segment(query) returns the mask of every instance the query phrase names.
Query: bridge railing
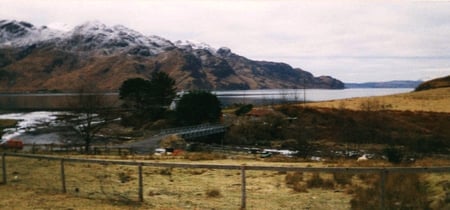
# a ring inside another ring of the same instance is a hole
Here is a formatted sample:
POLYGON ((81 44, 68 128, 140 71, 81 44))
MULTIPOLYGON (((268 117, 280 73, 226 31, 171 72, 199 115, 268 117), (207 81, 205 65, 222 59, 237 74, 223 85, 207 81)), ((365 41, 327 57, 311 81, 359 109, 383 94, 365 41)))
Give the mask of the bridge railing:
POLYGON ((174 128, 164 129, 160 131, 159 135, 164 135, 171 134, 180 133, 202 129, 220 127, 225 127, 224 125, 218 124, 213 124, 205 123, 207 124, 203 124, 191 126, 187 126, 174 128))

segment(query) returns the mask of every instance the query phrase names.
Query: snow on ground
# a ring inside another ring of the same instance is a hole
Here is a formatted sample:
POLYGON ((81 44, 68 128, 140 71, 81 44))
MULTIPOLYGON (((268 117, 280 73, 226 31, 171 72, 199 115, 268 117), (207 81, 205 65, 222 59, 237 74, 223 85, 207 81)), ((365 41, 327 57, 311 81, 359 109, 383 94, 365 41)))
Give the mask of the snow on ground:
POLYGON ((8 119, 19 120, 16 128, 5 129, 1 141, 2 142, 21 135, 28 131, 33 131, 39 128, 43 128, 49 125, 54 125, 57 115, 62 114, 61 112, 52 112, 43 111, 39 112, 19 113, 4 114, 0 115, 0 119, 8 119))

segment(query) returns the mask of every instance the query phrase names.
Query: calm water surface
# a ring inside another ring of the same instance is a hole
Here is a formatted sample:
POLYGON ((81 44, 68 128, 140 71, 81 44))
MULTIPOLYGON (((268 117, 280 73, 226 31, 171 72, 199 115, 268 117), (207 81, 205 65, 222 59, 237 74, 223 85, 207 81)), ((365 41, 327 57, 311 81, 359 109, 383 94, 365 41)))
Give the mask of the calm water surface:
MULTIPOLYGON (((235 103, 268 104, 281 103, 283 102, 320 101, 332 100, 348 98, 372 96, 388 95, 392 94, 409 92, 413 90, 409 88, 392 88, 388 89, 378 88, 369 88, 365 89, 342 89, 338 90, 320 89, 279 89, 257 90, 222 91, 212 91, 216 94, 223 105, 229 105, 235 103)), ((77 94, 0 94, 0 110, 5 109, 37 109, 41 110, 52 109, 59 109, 70 108, 70 101, 76 99, 77 94)), ((120 104, 117 93, 109 93, 105 96, 110 106, 117 106, 120 104)))
POLYGON ((337 90, 325 89, 282 89, 260 90, 230 91, 221 91, 213 92, 218 96, 222 103, 226 105, 234 103, 270 104, 286 102, 299 102, 306 101, 311 102, 332 100, 349 98, 373 96, 389 95, 393 94, 410 92, 414 89, 408 88, 391 88, 387 89, 381 88, 368 88, 366 89, 341 89, 337 90))

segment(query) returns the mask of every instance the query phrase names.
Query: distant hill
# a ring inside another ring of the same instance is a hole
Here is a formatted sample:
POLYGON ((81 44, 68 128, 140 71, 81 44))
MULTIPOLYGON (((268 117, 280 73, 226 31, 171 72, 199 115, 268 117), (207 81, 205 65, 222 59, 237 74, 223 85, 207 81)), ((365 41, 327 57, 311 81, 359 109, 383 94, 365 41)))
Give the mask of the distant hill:
POLYGON ((375 82, 357 83, 345 83, 345 87, 348 88, 415 88, 424 81, 420 81, 400 80, 394 80, 396 81, 379 82, 375 82))
POLYGON ((224 47, 215 49, 204 43, 198 44, 186 41, 172 42, 159 36, 149 36, 120 25, 108 26, 99 22, 87 22, 66 32, 58 31, 45 26, 37 27, 27 22, 11 20, 0 20, 0 92, 70 92, 79 89, 82 84, 95 84, 99 90, 108 91, 117 91, 124 80, 137 77, 148 79, 153 71, 165 72, 176 81, 176 85, 179 90, 190 90, 195 89, 218 90, 292 88, 305 88, 342 89, 345 85, 340 81, 329 76, 315 76, 310 73, 299 68, 294 68, 285 63, 264 61, 255 61, 234 53, 228 48, 224 47))
POLYGON ((450 87, 450 74, 449 76, 438 78, 421 83, 415 90, 416 91, 420 91, 432 89, 441 88, 450 87))
POLYGON ((404 111, 437 112, 450 114, 450 94, 450 86, 445 88, 439 88, 421 91, 416 91, 391 95, 382 96, 362 97, 328 101, 308 103, 308 106, 327 108, 334 108, 356 110, 361 110, 366 107, 367 104, 371 105, 373 110, 391 110, 404 111))

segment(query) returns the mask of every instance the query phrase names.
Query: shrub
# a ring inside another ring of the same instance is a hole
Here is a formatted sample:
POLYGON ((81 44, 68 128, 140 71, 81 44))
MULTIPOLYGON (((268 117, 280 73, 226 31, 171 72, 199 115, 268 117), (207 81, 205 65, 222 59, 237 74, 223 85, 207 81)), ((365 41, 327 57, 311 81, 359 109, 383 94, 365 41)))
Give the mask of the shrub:
POLYGON ((131 180, 131 176, 128 174, 124 172, 120 172, 118 175, 120 182, 123 183, 129 182, 131 180))
POLYGON ((375 99, 368 99, 366 100, 361 102, 360 107, 361 110, 369 112, 372 111, 382 110, 380 109, 383 107, 381 102, 379 100, 375 99))
POLYGON ((387 157, 389 162, 394 163, 400 163, 402 161, 403 155, 400 149, 398 149, 394 147, 387 147, 389 148, 385 148, 383 152, 386 156, 387 157))
POLYGON ((306 184, 302 182, 298 182, 294 184, 292 188, 295 192, 306 192, 304 193, 308 192, 306 184))
MULTIPOLYGON (((390 174, 386 177, 385 188, 385 201, 384 205, 385 209, 428 209, 427 186, 425 182, 421 181, 422 177, 416 174, 390 174)), ((373 196, 380 194, 380 177, 368 187, 361 187, 356 189, 354 198, 351 201, 351 209, 380 209, 380 196, 373 196)))
POLYGON ((294 185, 299 182, 303 181, 303 173, 299 172, 296 172, 292 173, 287 173, 285 177, 285 183, 288 185, 294 185))
POLYGON ((246 104, 248 105, 243 105, 238 108, 235 112, 235 115, 240 116, 245 114, 252 110, 253 106, 252 104, 246 104))
POLYGON ((344 185, 351 184, 352 180, 353 174, 341 173, 333 173, 333 177, 336 183, 342 185, 344 185))
POLYGON ((163 175, 171 176, 172 174, 172 168, 164 168, 160 170, 160 174, 163 175))
POLYGON ((322 179, 318 173, 314 173, 311 179, 310 179, 306 182, 308 188, 316 188, 333 189, 334 187, 334 182, 331 180, 326 179, 322 179))
POLYGON ((287 172, 285 178, 285 182, 288 187, 293 189, 296 192, 308 192, 306 184, 303 181, 304 177, 302 172, 287 172))
POLYGON ((216 188, 212 189, 207 189, 206 192, 206 196, 209 198, 213 198, 220 197, 221 195, 220 190, 216 188))
POLYGON ((168 148, 183 149, 186 147, 186 143, 184 139, 179 135, 175 134, 162 138, 160 142, 160 146, 163 148, 168 148))

